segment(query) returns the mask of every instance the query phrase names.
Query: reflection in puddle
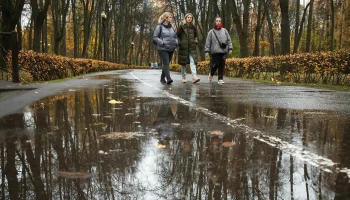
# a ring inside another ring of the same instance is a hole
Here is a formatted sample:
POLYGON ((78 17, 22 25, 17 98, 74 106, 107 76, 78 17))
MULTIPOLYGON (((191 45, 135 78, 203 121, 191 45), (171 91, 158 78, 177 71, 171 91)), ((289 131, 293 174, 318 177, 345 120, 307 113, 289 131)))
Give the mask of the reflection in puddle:
MULTIPOLYGON (((25 112, 8 116, 0 120, 1 148, 2 199, 191 199, 345 199, 349 194, 349 180, 345 173, 338 173, 337 169, 325 171, 317 165, 322 163, 310 163, 256 139, 256 135, 241 127, 231 126, 213 115, 208 115, 191 105, 187 106, 169 98, 148 98, 140 97, 128 82, 118 79, 100 89, 71 91, 67 94, 48 98, 31 105, 25 112)), ((336 117, 311 111, 305 112, 258 107, 251 105, 227 103, 226 98, 212 98, 213 93, 207 97, 210 102, 203 101, 209 110, 243 123, 248 126, 280 138, 295 146, 333 160, 339 169, 350 168, 349 154, 350 134, 349 119, 336 117)), ((194 90, 189 98, 191 103, 202 97, 202 91, 194 90)))

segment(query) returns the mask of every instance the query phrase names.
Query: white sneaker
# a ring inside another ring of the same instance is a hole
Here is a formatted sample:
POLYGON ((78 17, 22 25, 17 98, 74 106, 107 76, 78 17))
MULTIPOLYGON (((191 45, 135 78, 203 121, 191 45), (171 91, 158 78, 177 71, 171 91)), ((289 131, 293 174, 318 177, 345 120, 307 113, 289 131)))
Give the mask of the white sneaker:
POLYGON ((187 82, 186 77, 183 77, 182 79, 182 83, 186 83, 187 82))
POLYGON ((218 84, 223 84, 226 83, 222 80, 220 80, 219 79, 218 84))
POLYGON ((200 81, 200 78, 196 77, 193 77, 192 80, 193 83, 196 83, 200 81))

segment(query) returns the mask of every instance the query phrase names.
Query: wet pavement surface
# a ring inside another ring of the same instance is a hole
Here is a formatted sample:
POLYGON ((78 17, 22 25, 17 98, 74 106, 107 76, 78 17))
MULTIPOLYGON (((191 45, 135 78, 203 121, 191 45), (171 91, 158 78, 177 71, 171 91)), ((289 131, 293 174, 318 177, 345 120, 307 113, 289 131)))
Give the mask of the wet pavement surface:
POLYGON ((349 105, 350 93, 323 89, 257 83, 232 79, 225 79, 226 85, 219 85, 214 81, 211 85, 203 75, 199 84, 186 83, 182 85, 180 75, 173 74, 174 84, 165 86, 159 82, 160 71, 156 70, 115 71, 85 81, 98 83, 81 87, 72 80, 70 84, 62 83, 61 87, 55 86, 31 91, 25 96, 36 95, 39 100, 33 102, 28 99, 29 104, 16 107, 19 111, 9 112, 8 101, 19 102, 18 98, 7 98, 5 103, 0 103, 1 109, 9 113, 0 119, 1 153, 1 199, 8 199, 350 199, 350 110, 349 105), (41 98, 39 94, 47 97, 41 98))

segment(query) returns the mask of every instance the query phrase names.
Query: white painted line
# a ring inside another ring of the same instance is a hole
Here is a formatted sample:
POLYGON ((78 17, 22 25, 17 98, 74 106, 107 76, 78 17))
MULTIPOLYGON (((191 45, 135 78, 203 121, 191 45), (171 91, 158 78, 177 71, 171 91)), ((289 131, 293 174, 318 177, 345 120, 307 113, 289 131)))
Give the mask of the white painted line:
POLYGON ((326 172, 331 173, 340 173, 338 172, 346 173, 349 178, 350 176, 350 169, 336 167, 340 164, 334 162, 330 159, 323 157, 299 147, 284 141, 282 139, 275 137, 269 135, 239 122, 239 120, 235 120, 211 111, 205 108, 198 106, 193 103, 179 97, 171 94, 167 90, 162 90, 150 84, 143 81, 130 72, 131 76, 132 76, 139 81, 153 89, 158 91, 164 94, 170 98, 175 100, 182 104, 193 107, 193 109, 203 113, 204 114, 212 117, 234 128, 241 128, 247 134, 252 134, 257 135, 253 138, 274 147, 292 155, 308 164, 315 166, 326 172))

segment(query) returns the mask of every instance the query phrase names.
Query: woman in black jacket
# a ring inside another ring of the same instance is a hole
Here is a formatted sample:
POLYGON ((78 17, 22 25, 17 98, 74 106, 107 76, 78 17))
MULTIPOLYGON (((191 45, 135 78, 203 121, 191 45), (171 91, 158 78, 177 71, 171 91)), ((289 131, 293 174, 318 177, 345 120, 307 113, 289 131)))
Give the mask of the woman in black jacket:
POLYGON ((192 75, 192 82, 195 83, 199 82, 200 80, 197 76, 196 72, 197 54, 197 43, 198 45, 197 36, 197 30, 195 26, 195 22, 191 13, 187 13, 183 21, 180 25, 177 30, 177 35, 179 43, 178 62, 182 67, 181 69, 182 77, 182 82, 185 83, 187 82, 186 77, 186 64, 190 64, 190 67, 192 75))

